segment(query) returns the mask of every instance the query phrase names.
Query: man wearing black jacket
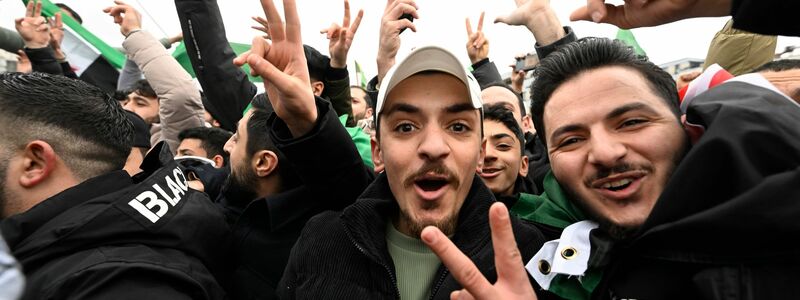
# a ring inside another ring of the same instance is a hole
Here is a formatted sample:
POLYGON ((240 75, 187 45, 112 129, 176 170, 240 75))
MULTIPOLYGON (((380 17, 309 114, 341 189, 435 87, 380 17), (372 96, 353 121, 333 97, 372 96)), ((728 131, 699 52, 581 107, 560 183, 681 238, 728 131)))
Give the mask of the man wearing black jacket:
MULTIPOLYGON (((492 194, 475 174, 483 157, 481 104, 477 82, 460 64, 454 55, 439 47, 430 46, 417 49, 388 72, 376 105, 377 134, 372 142, 375 167, 384 173, 360 196, 358 201, 341 212, 328 212, 311 219, 294 249, 278 291, 282 298, 401 299, 449 298, 450 291, 461 288, 449 272, 420 239, 420 231, 427 225, 437 226, 456 241, 480 267, 485 276, 494 276, 493 254, 488 236, 488 208, 495 200, 492 194)), ((517 242, 525 247, 522 256, 528 257, 541 245, 542 236, 534 227, 514 220, 517 242)), ((398 1, 390 4, 389 10, 402 8, 398 1)), ((401 30, 398 22, 394 30, 401 30)))
POLYGON ((222 299, 226 296, 213 275, 221 270, 218 262, 226 255, 223 248, 228 232, 223 216, 203 194, 189 189, 168 148, 161 146, 154 148, 141 166, 143 172, 132 178, 122 168, 131 149, 133 129, 119 104, 100 90, 80 81, 38 73, 33 75, 0 74, 0 174, 3 178, 0 194, 2 208, 0 228, 13 254, 23 266, 27 281, 24 299, 47 299, 60 298, 103 299, 123 297, 157 299, 222 299))
MULTIPOLYGON (((233 228, 232 273, 226 287, 233 299, 273 299, 293 246, 306 222, 314 215, 326 210, 339 210, 355 201, 374 177, 373 172, 365 166, 349 135, 340 122, 330 103, 314 94, 309 87, 310 78, 302 44, 298 43, 299 37, 282 38, 284 29, 271 23, 274 34, 268 58, 264 61, 262 40, 254 44, 250 52, 235 59, 236 64, 248 63, 255 72, 271 83, 267 88, 267 95, 258 95, 252 102, 252 107, 239 122, 238 129, 224 148, 230 155, 231 174, 218 202, 233 228), (275 61, 289 62, 289 65, 271 65, 275 61)), ((287 15, 287 26, 293 26, 292 19, 287 15)))

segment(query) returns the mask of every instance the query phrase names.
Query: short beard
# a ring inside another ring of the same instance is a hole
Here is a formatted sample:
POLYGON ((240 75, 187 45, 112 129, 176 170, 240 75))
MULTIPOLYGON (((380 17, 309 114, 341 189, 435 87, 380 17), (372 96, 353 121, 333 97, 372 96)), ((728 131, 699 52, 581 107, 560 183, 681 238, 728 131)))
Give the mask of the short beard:
POLYGON ((259 196, 253 188, 257 185, 258 181, 257 177, 253 171, 247 168, 239 168, 235 174, 232 170, 228 177, 227 177, 223 186, 222 192, 226 199, 231 202, 248 203, 254 200, 259 196))
POLYGON ((408 229, 408 233, 412 238, 420 239, 422 230, 428 226, 435 226, 447 236, 451 236, 455 233, 457 222, 457 215, 449 215, 444 219, 437 221, 431 221, 419 222, 401 210, 398 214, 397 220, 393 223, 397 229, 402 232, 400 228, 404 227, 401 224, 405 225, 406 229, 408 229))
MULTIPOLYGON (((589 206, 587 202, 583 199, 573 190, 566 186, 562 186, 562 188, 575 205, 583 212, 586 213, 588 218, 598 223, 600 229, 605 231, 613 238, 617 240, 626 240, 631 238, 636 235, 641 226, 623 226, 615 224, 610 220, 597 212, 589 206)), ((677 167, 682 160, 691 149, 691 144, 687 135, 682 141, 681 145, 672 158, 672 163, 666 171, 665 178, 662 189, 666 189, 669 181, 677 167)), ((610 175, 610 171, 623 172, 631 167, 627 165, 625 166, 617 166, 618 170, 607 170, 595 177, 601 178, 610 175)), ((652 209, 648 216, 652 213, 652 209)))

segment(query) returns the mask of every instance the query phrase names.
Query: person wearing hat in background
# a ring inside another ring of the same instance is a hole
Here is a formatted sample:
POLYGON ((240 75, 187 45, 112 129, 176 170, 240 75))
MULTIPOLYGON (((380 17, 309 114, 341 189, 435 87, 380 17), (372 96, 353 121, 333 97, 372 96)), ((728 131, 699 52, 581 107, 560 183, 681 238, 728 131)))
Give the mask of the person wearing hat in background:
MULTIPOLYGON (((419 47, 386 73, 377 99, 375 116, 376 135, 372 140, 372 156, 376 170, 381 173, 356 202, 340 212, 327 212, 310 219, 293 249, 278 292, 280 298, 389 299, 449 299, 451 292, 461 288, 450 273, 420 239, 420 232, 425 226, 434 225, 453 238, 487 277, 494 276, 494 255, 489 236, 488 211, 495 199, 490 191, 476 174, 484 157, 480 92, 477 82, 452 53, 437 46, 419 47)), ((533 227, 513 219, 513 225, 524 259, 529 259, 544 241, 542 234, 533 227)), ((416 13, 415 8, 402 0, 389 2, 386 14, 416 13)), ((408 23, 404 19, 383 25, 398 31, 408 23)))

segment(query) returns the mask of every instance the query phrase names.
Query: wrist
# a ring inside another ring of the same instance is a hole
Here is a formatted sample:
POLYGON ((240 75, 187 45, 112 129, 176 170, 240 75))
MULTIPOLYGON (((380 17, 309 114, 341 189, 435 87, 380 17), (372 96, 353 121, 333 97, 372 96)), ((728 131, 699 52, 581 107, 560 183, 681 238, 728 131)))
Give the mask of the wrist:
POLYGON ((330 67, 333 68, 341 69, 346 67, 346 62, 343 60, 336 59, 332 58, 330 61, 330 67))
POLYGON ((47 43, 41 43, 31 42, 25 41, 24 43, 26 48, 32 49, 36 49, 48 47, 50 45, 47 43))
POLYGON ((137 33, 138 32, 142 31, 142 29, 138 27, 130 30, 126 33, 124 34, 125 38, 127 38, 133 34, 137 33))
POLYGON ((533 35, 536 41, 540 45, 548 45, 557 41, 565 36, 564 30, 558 18, 552 8, 548 7, 544 7, 537 10, 533 13, 526 24, 526 26, 533 35))

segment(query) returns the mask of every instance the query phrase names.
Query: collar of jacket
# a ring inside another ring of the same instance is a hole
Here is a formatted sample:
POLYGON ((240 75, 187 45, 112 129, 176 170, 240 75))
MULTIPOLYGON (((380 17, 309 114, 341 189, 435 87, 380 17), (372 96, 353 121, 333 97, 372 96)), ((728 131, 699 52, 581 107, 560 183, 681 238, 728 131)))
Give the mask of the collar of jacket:
MULTIPOLYGON (((355 203, 345 209, 340 216, 347 234, 357 246, 361 248, 366 255, 376 262, 388 266, 392 266, 392 261, 387 249, 385 235, 385 225, 399 209, 396 201, 390 189, 386 174, 382 173, 364 192, 355 203)), ((458 221, 455 233, 451 239, 456 246, 470 258, 484 245, 489 242, 490 235, 488 217, 488 209, 496 201, 490 190, 484 185, 479 177, 475 175, 472 185, 458 216, 458 221)))
POLYGON ((98 197, 124 189, 134 184, 125 170, 118 170, 85 181, 73 187, 63 191, 47 199, 25 212, 3 220, 2 225, 2 234, 11 249, 17 249, 24 246, 24 242, 30 242, 27 238, 65 211, 82 203, 98 197))

